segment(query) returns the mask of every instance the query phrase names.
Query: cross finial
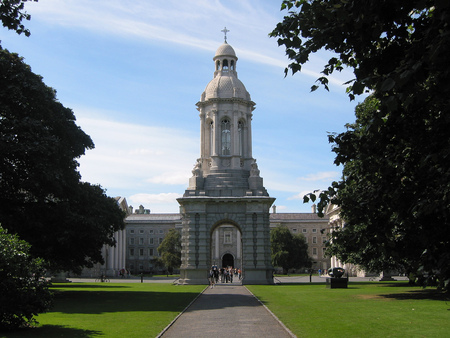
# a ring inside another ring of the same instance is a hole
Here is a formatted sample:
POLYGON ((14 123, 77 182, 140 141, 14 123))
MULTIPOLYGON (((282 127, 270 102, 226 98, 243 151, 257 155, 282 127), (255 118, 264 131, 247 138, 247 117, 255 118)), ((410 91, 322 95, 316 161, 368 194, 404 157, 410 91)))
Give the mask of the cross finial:
POLYGON ((231 31, 229 30, 228 30, 225 26, 223 30, 220 31, 224 33, 224 40, 226 44, 227 42, 227 32, 231 31))

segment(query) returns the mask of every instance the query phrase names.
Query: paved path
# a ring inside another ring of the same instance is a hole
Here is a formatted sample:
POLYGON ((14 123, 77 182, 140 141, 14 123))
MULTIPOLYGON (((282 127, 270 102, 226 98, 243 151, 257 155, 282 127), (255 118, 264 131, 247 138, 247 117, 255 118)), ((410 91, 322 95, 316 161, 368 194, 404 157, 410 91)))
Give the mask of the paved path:
POLYGON ((218 283, 212 290, 209 286, 191 305, 161 336, 162 338, 181 337, 185 338, 212 337, 227 337, 231 336, 246 337, 275 337, 279 338, 288 337, 294 337, 247 289, 243 286, 236 283, 230 284, 222 284, 218 283))

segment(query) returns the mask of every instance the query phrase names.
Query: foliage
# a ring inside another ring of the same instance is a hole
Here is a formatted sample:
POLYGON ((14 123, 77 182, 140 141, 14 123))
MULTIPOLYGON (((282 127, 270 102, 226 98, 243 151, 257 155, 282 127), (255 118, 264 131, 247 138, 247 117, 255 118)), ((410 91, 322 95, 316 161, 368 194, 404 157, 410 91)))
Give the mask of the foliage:
MULTIPOLYGON (((31 16, 24 11, 24 6, 27 0, 2 0, 0 4, 0 19, 4 27, 15 31, 19 34, 25 33, 26 37, 30 35, 30 31, 22 24, 22 20, 30 20, 31 16)), ((39 0, 31 0, 36 2, 39 0)))
POLYGON ((36 323, 34 316, 47 311, 50 307, 52 302, 52 295, 48 288, 48 284, 43 277, 44 271, 42 259, 34 259, 30 257, 29 252, 30 245, 16 236, 7 233, 0 225, 0 329, 10 329, 22 327, 36 323))
MULTIPOLYGON (((337 53, 326 64, 318 81, 327 88, 329 75, 346 67, 353 69, 355 78, 348 82, 347 93, 351 99, 367 90, 371 90, 372 96, 356 109, 356 124, 349 125, 346 132, 328 137, 336 154, 335 164, 344 166, 342 181, 332 183, 331 187, 319 194, 319 214, 330 201, 339 206, 346 227, 333 233, 331 251, 345 261, 352 262, 374 270, 403 267, 438 278, 442 286, 449 286, 450 270, 448 262, 450 258, 450 118, 448 109, 450 101, 450 67, 448 61, 450 50, 450 2, 441 0, 375 0, 361 2, 342 0, 318 1, 284 1, 282 7, 292 10, 270 35, 279 37, 278 43, 285 46, 288 57, 293 61, 288 67, 294 73, 299 71, 311 53, 324 48, 337 53)), ((311 193, 305 200, 315 200, 317 196, 311 193)))
POLYGON ((276 267, 280 267, 283 269, 283 273, 286 274, 289 269, 294 268, 311 267, 312 262, 308 254, 308 246, 303 235, 301 234, 292 235, 288 228, 284 226, 277 226, 276 228, 271 230, 270 238, 271 240, 271 249, 272 265, 276 267))
POLYGON ((161 260, 167 268, 169 273, 172 274, 174 268, 180 267, 181 263, 181 236, 179 231, 175 229, 170 229, 166 236, 164 238, 162 242, 157 249, 161 257, 161 260))
POLYGON ((41 77, 33 73, 17 54, 10 53, 0 47, 0 192, 0 220, 5 228, 18 235, 32 245, 30 253, 35 257, 43 257, 51 269, 80 271, 83 266, 92 266, 93 263, 102 262, 101 249, 104 244, 114 245, 113 232, 123 228, 124 213, 120 210, 115 200, 106 196, 104 191, 100 187, 81 182, 77 158, 84 154, 85 150, 95 147, 92 141, 76 124, 73 112, 57 101, 55 91, 44 84, 41 77))

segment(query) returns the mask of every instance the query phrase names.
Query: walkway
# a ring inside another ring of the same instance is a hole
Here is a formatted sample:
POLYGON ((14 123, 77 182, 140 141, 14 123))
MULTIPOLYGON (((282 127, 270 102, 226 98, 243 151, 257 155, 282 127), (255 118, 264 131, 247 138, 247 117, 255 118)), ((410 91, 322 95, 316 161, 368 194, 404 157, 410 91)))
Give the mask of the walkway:
POLYGON ((275 337, 279 338, 288 337, 295 337, 247 290, 247 288, 237 283, 227 284, 222 284, 218 283, 212 290, 209 286, 191 305, 160 337, 165 338, 178 337, 189 338, 224 336, 255 337, 275 337))

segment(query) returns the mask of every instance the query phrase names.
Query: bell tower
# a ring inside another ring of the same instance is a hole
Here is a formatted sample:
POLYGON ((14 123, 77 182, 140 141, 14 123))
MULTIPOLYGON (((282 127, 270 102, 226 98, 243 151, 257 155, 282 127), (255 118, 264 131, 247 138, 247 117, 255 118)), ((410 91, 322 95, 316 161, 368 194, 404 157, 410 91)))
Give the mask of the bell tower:
POLYGON ((189 284, 206 284, 208 271, 212 264, 216 264, 226 254, 235 256, 234 267, 242 269, 244 284, 273 284, 270 248, 269 210, 275 199, 270 197, 264 186, 256 161, 252 156, 251 122, 255 105, 242 82, 238 79, 236 67, 238 59, 234 50, 226 41, 226 34, 225 41, 217 50, 213 58, 214 64, 213 79, 209 82, 196 105, 199 112, 201 141, 200 148, 200 155, 193 169, 188 188, 182 198, 178 199, 182 215, 182 259, 180 283, 189 284), (236 229, 235 248, 220 244, 228 239, 219 237, 218 227, 226 227, 236 229))

